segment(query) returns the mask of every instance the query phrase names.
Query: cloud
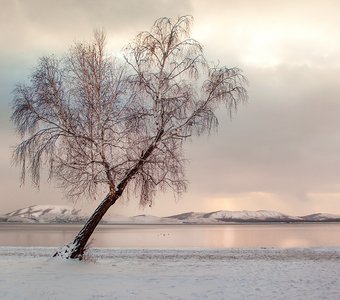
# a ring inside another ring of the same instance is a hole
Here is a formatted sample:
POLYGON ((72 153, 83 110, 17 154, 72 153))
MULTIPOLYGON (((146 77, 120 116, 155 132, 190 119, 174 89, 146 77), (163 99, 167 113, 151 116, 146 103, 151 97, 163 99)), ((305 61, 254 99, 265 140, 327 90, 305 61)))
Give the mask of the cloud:
POLYGON ((188 156, 192 158, 188 174, 193 183, 194 192, 198 194, 219 196, 231 193, 245 193, 260 192, 281 195, 301 200, 306 199, 307 192, 322 190, 326 186, 337 185, 339 181, 340 155, 340 120, 338 116, 340 109, 339 99, 340 89, 337 80, 340 69, 315 69, 307 67, 281 67, 266 69, 250 69, 247 74, 251 83, 249 104, 240 108, 239 112, 232 122, 227 122, 225 113, 218 135, 195 140, 189 147, 188 156))
POLYGON ((194 8, 197 28, 193 29, 198 38, 203 39, 210 53, 224 64, 237 64, 243 67, 252 65, 265 67, 283 64, 322 66, 340 66, 340 41, 338 31, 340 27, 340 20, 337 13, 340 8, 340 3, 336 0, 323 2, 317 1, 273 1, 261 0, 221 1, 214 0, 210 1, 201 1, 194 8))
MULTIPOLYGON (((0 120, 2 146, 0 156, 0 172, 6 197, 10 198, 9 205, 19 205, 14 202, 27 194, 27 202, 54 203, 62 201, 59 194, 47 199, 51 193, 46 192, 29 194, 30 189, 17 190, 19 170, 11 167, 8 160, 9 146, 13 144, 9 123, 11 92, 16 82, 24 81, 36 63, 38 56, 54 53, 60 54, 65 52, 75 39, 80 40, 91 38, 93 29, 102 26, 107 32, 109 49, 117 52, 140 31, 149 29, 155 19, 162 16, 177 16, 191 13, 195 19, 192 35, 204 44, 208 60, 229 66, 240 66, 249 80, 249 103, 241 108, 230 123, 226 112, 220 111, 221 126, 217 135, 195 139, 186 147, 187 157, 192 161, 188 166, 187 176, 191 183, 189 191, 178 204, 174 205, 170 195, 160 195, 155 207, 150 213, 166 215, 187 210, 208 210, 229 207, 233 209, 273 208, 288 212, 318 210, 340 212, 340 205, 335 201, 339 192, 340 148, 340 121, 339 80, 340 68, 339 1, 299 0, 295 1, 251 0, 230 1, 218 0, 181 0, 167 1, 147 0, 143 1, 133 0, 120 1, 98 0, 45 1, 3 0, 0 14, 0 120)), ((128 211, 138 213, 138 205, 121 206, 116 210, 125 215, 128 211)))
POLYGON ((75 0, 71 1, 65 0, 56 1, 34 0, 28 1, 20 0, 2 2, 2 9, 0 23, 2 29, 0 33, 1 44, 7 46, 0 51, 14 51, 20 54, 20 47, 25 48, 31 46, 41 53, 38 48, 48 48, 48 52, 52 48, 56 51, 61 51, 66 45, 66 47, 75 39, 88 39, 95 28, 103 28, 115 38, 119 40, 118 45, 123 38, 126 42, 136 34, 136 31, 147 30, 155 19, 164 16, 175 17, 182 14, 190 14, 191 10, 191 6, 190 1, 184 0, 177 0, 173 1, 165 0, 160 1, 152 0, 141 1, 133 0, 120 1, 100 0, 95 1, 85 0, 75 0))

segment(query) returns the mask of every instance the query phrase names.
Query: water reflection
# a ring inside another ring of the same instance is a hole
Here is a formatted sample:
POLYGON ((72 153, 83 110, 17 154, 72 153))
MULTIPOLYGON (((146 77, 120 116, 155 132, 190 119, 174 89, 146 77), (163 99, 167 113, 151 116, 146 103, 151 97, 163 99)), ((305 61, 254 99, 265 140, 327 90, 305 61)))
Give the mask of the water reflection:
MULTIPOLYGON (((340 246, 340 224, 268 224, 264 225, 107 225, 99 226, 92 239, 92 247, 120 247, 143 248, 186 248, 190 247, 211 248, 268 247, 288 248, 293 247, 327 247, 340 246)), ((9 224, 0 224, 0 246, 58 246, 70 242, 82 226, 76 225, 9 224)))

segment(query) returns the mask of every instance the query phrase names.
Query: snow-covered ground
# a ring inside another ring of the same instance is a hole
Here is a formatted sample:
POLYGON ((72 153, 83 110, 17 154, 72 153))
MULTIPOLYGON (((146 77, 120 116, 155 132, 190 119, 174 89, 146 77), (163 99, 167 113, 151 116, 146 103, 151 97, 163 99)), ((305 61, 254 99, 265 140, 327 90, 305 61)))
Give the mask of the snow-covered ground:
POLYGON ((306 249, 225 249, 219 250, 187 249, 183 250, 155 249, 93 249, 88 262, 71 261, 49 258, 55 249, 51 248, 24 248, 0 247, 0 299, 75 299, 225 299, 340 299, 340 248, 306 249))

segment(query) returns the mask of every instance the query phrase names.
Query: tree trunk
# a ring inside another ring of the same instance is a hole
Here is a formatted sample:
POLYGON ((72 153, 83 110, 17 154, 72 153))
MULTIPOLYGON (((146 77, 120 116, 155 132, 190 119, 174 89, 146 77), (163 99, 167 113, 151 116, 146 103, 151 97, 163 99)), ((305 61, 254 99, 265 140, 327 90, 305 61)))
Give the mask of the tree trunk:
POLYGON ((72 243, 65 246, 57 251, 53 256, 54 257, 58 256, 69 259, 77 259, 81 260, 83 256, 87 242, 97 226, 105 214, 108 210, 116 201, 119 197, 119 194, 115 194, 109 193, 97 208, 91 216, 77 235, 72 243))
POLYGON ((72 243, 65 246, 54 254, 53 257, 57 256, 69 259, 82 259, 86 245, 89 239, 96 227, 99 223, 107 211, 117 200, 122 194, 126 187, 129 182, 135 175, 143 166, 148 158, 156 147, 164 132, 161 128, 154 141, 147 149, 142 155, 134 167, 129 170, 113 192, 110 187, 110 192, 97 208, 81 230, 77 235, 72 243))

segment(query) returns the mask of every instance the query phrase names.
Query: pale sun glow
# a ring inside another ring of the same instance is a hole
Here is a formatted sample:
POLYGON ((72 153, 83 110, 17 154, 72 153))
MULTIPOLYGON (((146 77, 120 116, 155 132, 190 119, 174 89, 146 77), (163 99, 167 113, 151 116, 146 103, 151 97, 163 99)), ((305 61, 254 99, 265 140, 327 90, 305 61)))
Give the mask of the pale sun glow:
POLYGON ((209 209, 207 209, 211 211, 222 210, 236 211, 245 210, 258 210, 265 209, 270 210, 274 202, 278 204, 278 199, 277 195, 271 193, 259 192, 251 192, 247 193, 240 193, 227 195, 223 196, 213 197, 205 200, 205 202, 209 203, 209 209))
POLYGON ((329 38, 327 33, 319 29, 306 26, 289 26, 287 24, 279 26, 257 26, 247 27, 242 30, 242 35, 246 34, 245 44, 243 48, 243 60, 246 65, 256 65, 264 67, 270 67, 285 63, 296 63, 296 58, 291 58, 295 55, 300 59, 299 64, 310 64, 310 57, 325 55, 330 51, 329 47, 329 38), (306 53, 304 55, 300 54, 302 52, 306 53))

